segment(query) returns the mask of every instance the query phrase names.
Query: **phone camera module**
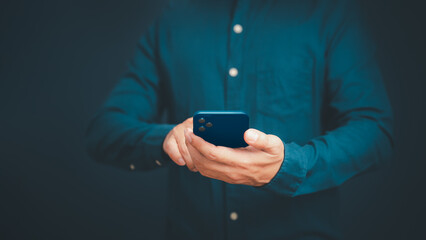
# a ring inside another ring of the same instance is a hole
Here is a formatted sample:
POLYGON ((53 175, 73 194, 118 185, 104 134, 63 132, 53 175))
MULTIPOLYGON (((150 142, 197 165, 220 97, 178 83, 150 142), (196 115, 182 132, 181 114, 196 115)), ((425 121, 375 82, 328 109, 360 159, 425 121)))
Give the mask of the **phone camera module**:
POLYGON ((201 118, 197 121, 200 123, 204 123, 205 121, 205 119, 203 118, 201 118))
POLYGON ((206 122, 206 127, 212 127, 214 125, 210 122, 208 122, 207 124, 206 122))
POLYGON ((201 126, 201 128, 200 126, 198 130, 201 132, 204 132, 206 130, 205 127, 201 126))

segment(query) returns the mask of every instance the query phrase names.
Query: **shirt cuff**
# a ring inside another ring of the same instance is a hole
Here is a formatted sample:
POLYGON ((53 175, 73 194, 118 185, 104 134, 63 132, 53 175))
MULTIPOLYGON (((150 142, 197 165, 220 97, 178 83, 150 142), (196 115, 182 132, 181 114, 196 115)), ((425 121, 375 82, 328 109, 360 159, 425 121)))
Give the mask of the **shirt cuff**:
POLYGON ((290 144, 285 144, 284 159, 282 164, 279 170, 272 180, 268 183, 258 188, 262 189, 283 195, 290 196, 294 195, 306 176, 307 170, 307 165, 308 159, 303 148, 295 143, 288 143, 290 144))
POLYGON ((171 160, 168 156, 163 149, 163 142, 168 133, 177 125, 171 124, 156 124, 150 128, 150 129, 139 142, 139 147, 135 154, 137 156, 142 156, 138 159, 135 159, 130 165, 130 170, 141 170, 152 169, 164 166, 171 162, 171 160))

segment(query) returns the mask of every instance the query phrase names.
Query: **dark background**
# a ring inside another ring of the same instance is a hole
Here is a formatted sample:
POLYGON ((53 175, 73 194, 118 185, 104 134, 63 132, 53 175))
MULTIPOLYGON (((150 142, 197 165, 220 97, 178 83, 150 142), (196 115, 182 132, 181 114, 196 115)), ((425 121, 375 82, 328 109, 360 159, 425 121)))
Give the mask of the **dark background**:
MULTIPOLYGON (((164 222, 166 202, 166 170, 146 172, 129 172, 96 163, 86 156, 83 143, 84 131, 89 119, 107 96, 125 69, 126 62, 131 56, 139 37, 158 14, 165 1, 109 0, 97 1, 91 0, 53 1, 0 1, 0 159, 0 239, 69 239, 88 238, 129 239, 164 239, 164 222)), ((396 149, 393 163, 387 167, 352 180, 342 186, 341 220, 345 239, 419 239, 424 233, 426 208, 425 185, 425 126, 426 114, 425 97, 426 41, 424 4, 420 1, 374 1, 362 0, 362 5, 377 41, 379 58, 388 91, 394 108, 396 121, 396 149)))

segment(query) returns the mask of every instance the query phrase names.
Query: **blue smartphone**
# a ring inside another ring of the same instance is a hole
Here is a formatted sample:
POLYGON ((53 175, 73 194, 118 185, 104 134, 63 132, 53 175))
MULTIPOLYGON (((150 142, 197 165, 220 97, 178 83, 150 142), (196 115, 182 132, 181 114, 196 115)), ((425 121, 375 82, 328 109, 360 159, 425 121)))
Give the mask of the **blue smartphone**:
POLYGON ((244 139, 244 133, 249 127, 249 118, 247 114, 241 111, 197 111, 193 117, 193 130, 194 134, 202 138, 206 141, 218 146, 223 146, 233 148, 246 147, 247 145, 244 139))

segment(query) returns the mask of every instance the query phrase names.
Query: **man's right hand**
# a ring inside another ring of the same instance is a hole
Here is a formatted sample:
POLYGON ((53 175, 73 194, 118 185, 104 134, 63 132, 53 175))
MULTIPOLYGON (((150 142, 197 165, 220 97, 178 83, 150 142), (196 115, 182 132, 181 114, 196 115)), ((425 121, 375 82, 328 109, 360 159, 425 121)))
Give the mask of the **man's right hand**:
POLYGON ((186 145, 185 142, 185 138, 184 129, 188 128, 192 129, 193 125, 193 118, 191 117, 186 120, 182 123, 174 127, 167 135, 163 143, 163 149, 169 156, 174 162, 180 166, 187 165, 188 169, 194 172, 198 172, 194 165, 186 145))

